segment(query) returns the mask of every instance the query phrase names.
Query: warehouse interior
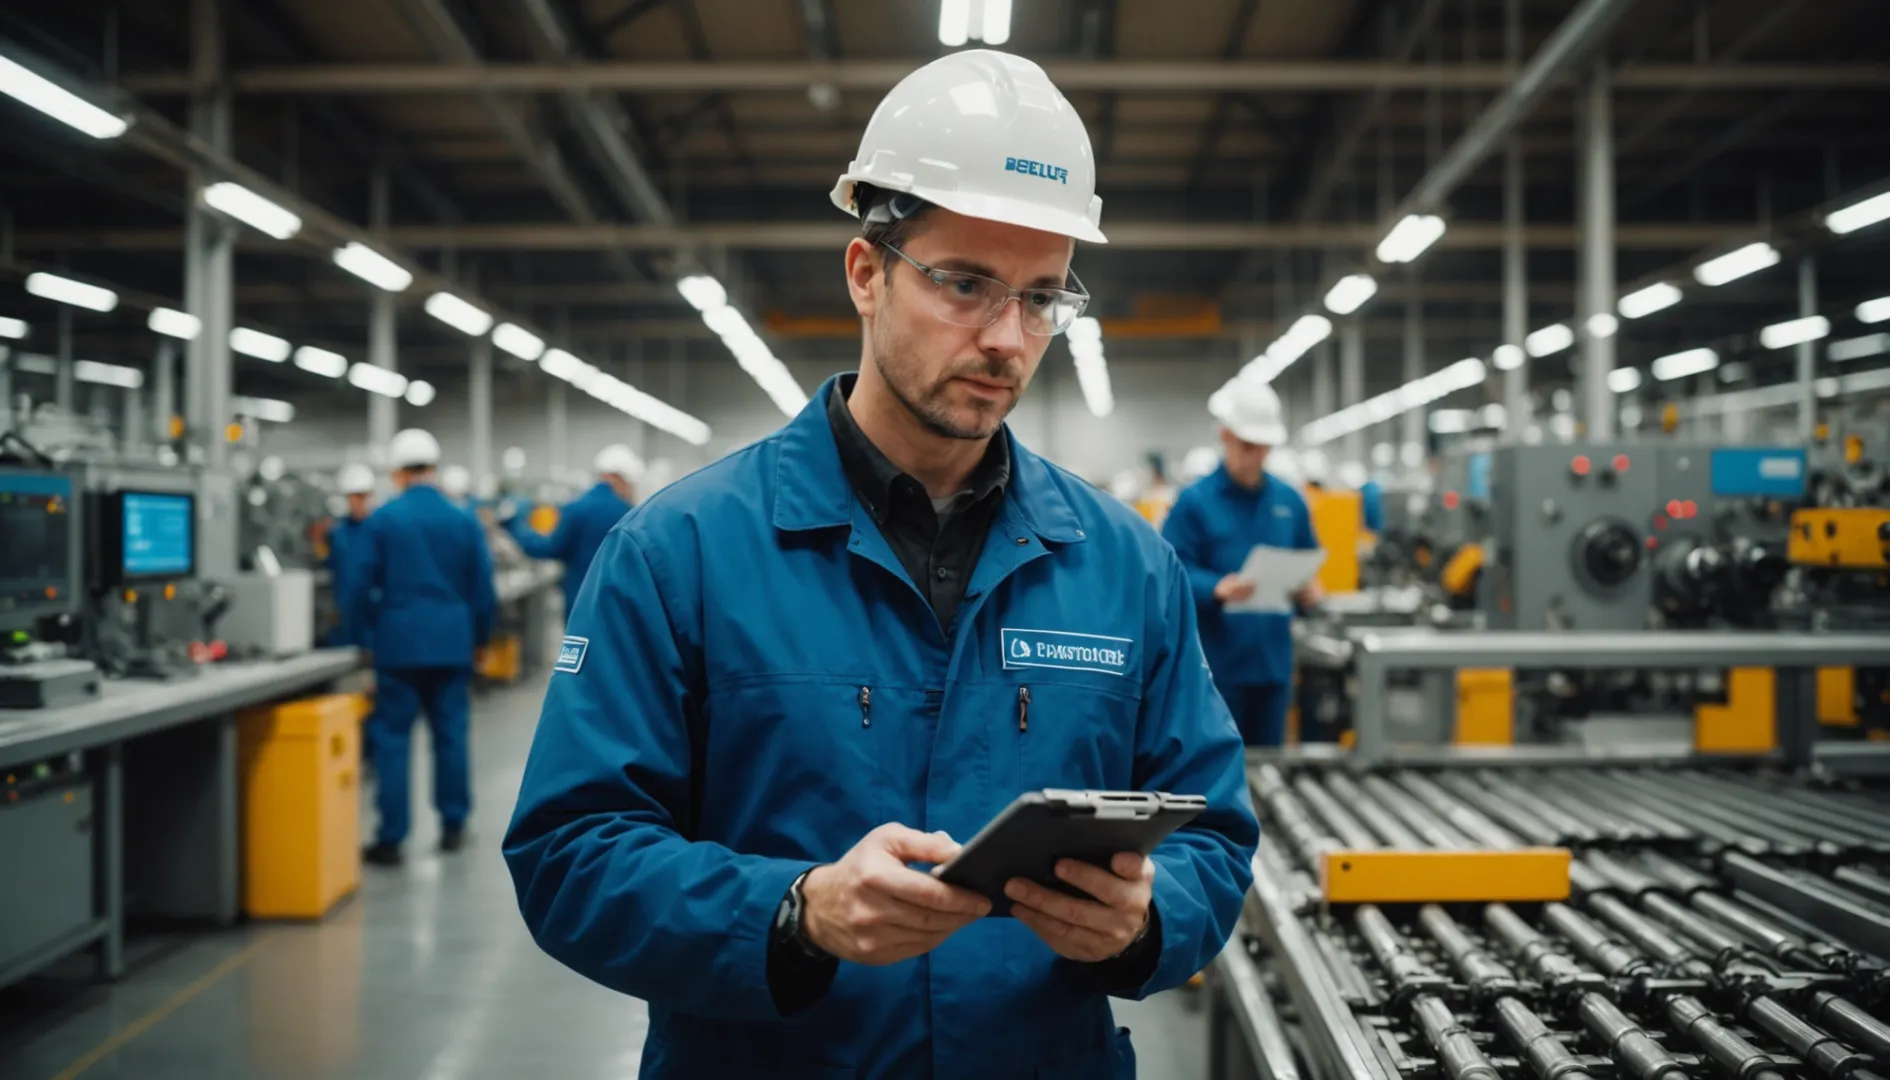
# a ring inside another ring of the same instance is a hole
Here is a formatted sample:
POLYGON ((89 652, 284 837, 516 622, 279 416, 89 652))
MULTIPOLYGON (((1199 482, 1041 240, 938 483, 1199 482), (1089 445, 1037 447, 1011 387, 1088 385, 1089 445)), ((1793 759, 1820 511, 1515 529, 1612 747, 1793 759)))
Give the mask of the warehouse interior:
POLYGON ((1296 603, 1286 744, 1248 750, 1248 785, 1262 835, 1244 911, 1224 952, 1190 985, 1115 1007, 1146 1076, 1192 1080, 1869 1080, 1890 1075, 1890 155, 1890 3, 1861 0, 70 0, 0 5, 0 862, 0 1076, 12 1078, 636 1076, 649 1011, 542 954, 522 921, 500 848, 584 571, 540 554, 578 499, 609 473, 637 504, 783 429, 863 349, 841 257, 861 226, 829 200, 883 97, 921 66, 966 49, 997 48, 1040 64, 1086 130, 1107 244, 1077 243, 1072 265, 1091 299, 1007 418, 1014 439, 1160 528, 1179 491, 1218 474, 1222 434, 1209 397, 1243 379, 1277 392, 1288 436, 1267 457, 1268 478, 1300 493, 1324 554, 1316 603, 1296 603), (496 615, 472 667, 469 850, 454 853, 423 811, 401 867, 361 865, 375 822, 374 657, 347 639, 335 537, 352 498, 394 503, 403 431, 430 432, 441 488, 480 522, 496 615), (167 539, 133 556, 134 517, 167 539))

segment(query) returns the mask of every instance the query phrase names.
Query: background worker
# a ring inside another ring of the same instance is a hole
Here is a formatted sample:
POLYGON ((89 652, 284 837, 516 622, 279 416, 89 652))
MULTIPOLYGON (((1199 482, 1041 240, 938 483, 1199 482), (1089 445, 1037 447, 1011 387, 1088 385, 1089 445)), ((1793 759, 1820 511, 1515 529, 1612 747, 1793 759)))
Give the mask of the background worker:
POLYGON ((471 515, 453 505, 435 485, 441 447, 428 432, 410 428, 396 434, 388 449, 393 482, 400 493, 369 517, 363 528, 345 609, 373 635, 377 698, 369 744, 375 757, 379 819, 377 839, 363 855, 371 865, 398 866, 410 823, 410 748, 413 723, 422 710, 427 717, 434 759, 433 801, 442 823, 442 851, 459 850, 471 802, 468 739, 471 679, 475 649, 490 637, 497 607, 491 558, 481 526, 471 515))
POLYGON ((345 466, 336 476, 337 489, 346 502, 345 514, 324 520, 322 535, 328 549, 321 565, 330 572, 330 592, 337 600, 337 623, 324 634, 320 644, 324 647, 352 646, 372 648, 366 626, 351 623, 348 609, 340 600, 349 595, 352 575, 356 572, 353 548, 358 545, 362 529, 371 512, 375 478, 372 470, 364 464, 355 463, 345 466))
POLYGON ((1166 544, 1128 508, 1024 448, 1004 425, 1056 335, 1075 323, 1088 299, 1070 268, 1075 239, 1102 243, 1090 145, 1079 116, 1034 63, 998 52, 957 51, 906 77, 878 108, 833 200, 863 223, 845 251, 846 288, 863 325, 859 373, 830 379, 785 429, 665 489, 611 531, 579 595, 536 733, 505 851, 525 919, 543 949, 580 973, 651 1004, 644 1078, 846 1075, 851 1077, 1132 1077, 1134 1052, 1110 1015, 1108 995, 1138 997, 1182 983, 1223 948, 1239 913, 1257 837, 1237 735, 1201 664, 1186 576, 1166 544), (1046 787, 1156 790, 1204 794, 1210 808, 1146 857, 1118 852, 1106 868, 1066 859, 1057 872, 1088 900, 1015 879, 1004 888, 1016 918, 983 919, 991 904, 907 864, 943 862, 1022 791, 1046 787), (1049 649, 1087 641, 1101 660, 1063 663, 1049 649), (1020 147, 1045 159, 1018 167, 1020 147))
MULTIPOLYGON (((1265 468, 1270 451, 1288 439, 1278 394, 1265 382, 1237 376, 1209 398, 1208 411, 1220 423, 1221 467, 1181 491, 1162 530, 1187 570, 1200 622, 1201 640, 1213 677, 1248 746, 1278 746, 1283 741, 1294 670, 1290 612, 1227 612, 1225 605, 1251 598, 1255 585, 1237 575, 1255 545, 1306 550, 1318 548, 1304 496, 1265 468)), ((1294 598, 1302 608, 1318 601, 1317 581, 1306 584, 1294 598)))
POLYGON ((635 484, 643 472, 643 461, 623 444, 614 444, 601 450, 593 460, 593 471, 597 479, 593 487, 560 509, 557 525, 549 536, 531 529, 522 516, 510 519, 510 531, 524 552, 532 558, 559 560, 565 567, 563 590, 567 615, 607 533, 631 510, 635 484))

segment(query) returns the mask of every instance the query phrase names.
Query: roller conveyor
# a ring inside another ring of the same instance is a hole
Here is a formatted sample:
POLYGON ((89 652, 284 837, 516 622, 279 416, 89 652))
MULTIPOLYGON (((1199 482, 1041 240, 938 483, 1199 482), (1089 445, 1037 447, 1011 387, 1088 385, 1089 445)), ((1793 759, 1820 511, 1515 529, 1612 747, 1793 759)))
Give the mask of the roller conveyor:
POLYGON ((1254 959, 1288 994, 1276 1004, 1303 1051, 1291 1066, 1303 1080, 1885 1080, 1890 1077, 1890 870, 1883 804, 1858 793, 1823 790, 1788 778, 1667 768, 1395 769, 1363 773, 1334 764, 1258 765, 1252 783, 1266 838, 1255 871, 1307 882, 1318 877, 1326 856, 1345 852, 1496 850, 1565 845, 1572 853, 1569 899, 1554 903, 1326 904, 1302 887, 1277 893, 1288 902, 1250 907, 1261 942, 1297 937, 1306 945, 1291 956, 1262 946, 1254 959))

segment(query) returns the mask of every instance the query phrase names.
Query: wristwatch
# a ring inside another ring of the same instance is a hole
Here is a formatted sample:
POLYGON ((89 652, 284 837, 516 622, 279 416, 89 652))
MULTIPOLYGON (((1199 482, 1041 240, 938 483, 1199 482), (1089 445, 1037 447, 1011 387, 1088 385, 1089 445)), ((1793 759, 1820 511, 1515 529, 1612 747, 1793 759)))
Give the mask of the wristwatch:
POLYGON ((821 960, 830 959, 831 955, 819 947, 808 937, 804 923, 805 903, 803 884, 808 875, 812 872, 811 868, 795 878, 778 908, 774 922, 772 934, 777 942, 791 945, 808 958, 821 960))

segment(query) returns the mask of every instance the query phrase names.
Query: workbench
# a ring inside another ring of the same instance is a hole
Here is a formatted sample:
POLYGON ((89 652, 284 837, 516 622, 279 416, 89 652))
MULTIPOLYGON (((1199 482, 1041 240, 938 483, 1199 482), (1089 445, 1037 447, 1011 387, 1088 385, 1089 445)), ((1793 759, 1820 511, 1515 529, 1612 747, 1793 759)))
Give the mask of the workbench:
MULTIPOLYGON (((238 916, 240 838, 236 714, 249 707, 315 690, 359 667, 361 656, 355 649, 328 649, 285 660, 228 663, 199 669, 195 674, 169 681, 107 680, 97 700, 60 708, 37 710, 0 710, 0 771, 77 755, 84 761, 72 787, 91 799, 91 813, 80 819, 91 838, 94 877, 92 918, 68 934, 22 955, 0 958, 0 986, 8 985, 80 950, 98 945, 100 972, 111 979, 122 974, 126 914, 226 925, 238 916)), ((12 918, 6 905, 22 898, 0 890, 0 927, 12 918)), ((11 867, 30 876, 30 864, 11 867)))

